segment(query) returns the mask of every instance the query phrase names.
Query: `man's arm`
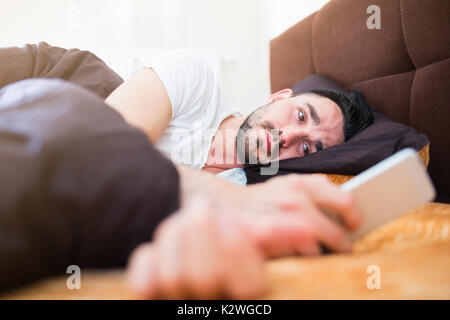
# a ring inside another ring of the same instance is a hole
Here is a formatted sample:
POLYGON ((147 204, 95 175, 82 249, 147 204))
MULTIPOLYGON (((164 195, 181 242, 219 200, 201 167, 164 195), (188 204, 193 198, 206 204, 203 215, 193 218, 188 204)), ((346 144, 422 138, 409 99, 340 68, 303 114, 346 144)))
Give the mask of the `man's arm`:
MULTIPOLYGON (((171 50, 155 57, 149 67, 142 69, 116 89, 105 101, 109 105, 121 113, 127 122, 143 130, 152 142, 156 143, 166 129, 170 121, 184 114, 194 112, 202 112, 198 101, 208 101, 212 93, 211 88, 218 80, 214 75, 212 68, 199 53, 189 50, 171 50)), ((199 117, 204 116, 199 113, 199 117)))
POLYGON ((210 199, 219 205, 228 206, 237 205, 240 201, 240 197, 245 190, 245 187, 238 186, 225 179, 220 178, 209 172, 205 171, 199 171, 183 165, 178 165, 177 168, 180 178, 180 197, 181 205, 193 197, 200 195, 210 199))
POLYGON ((105 103, 116 109, 125 119, 128 123, 141 129, 148 136, 152 143, 156 143, 167 127, 172 115, 172 109, 170 100, 163 84, 153 69, 147 68, 143 68, 133 76, 118 87, 106 98, 105 103))

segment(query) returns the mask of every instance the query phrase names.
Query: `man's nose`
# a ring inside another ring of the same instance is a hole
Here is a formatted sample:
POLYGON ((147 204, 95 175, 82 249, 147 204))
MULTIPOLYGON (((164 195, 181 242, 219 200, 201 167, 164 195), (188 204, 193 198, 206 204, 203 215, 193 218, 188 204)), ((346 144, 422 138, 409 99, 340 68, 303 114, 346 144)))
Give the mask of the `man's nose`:
POLYGON ((285 127, 280 129, 280 141, 282 145, 283 148, 287 148, 300 139, 306 135, 305 129, 303 128, 296 127, 296 128, 289 127, 285 127))

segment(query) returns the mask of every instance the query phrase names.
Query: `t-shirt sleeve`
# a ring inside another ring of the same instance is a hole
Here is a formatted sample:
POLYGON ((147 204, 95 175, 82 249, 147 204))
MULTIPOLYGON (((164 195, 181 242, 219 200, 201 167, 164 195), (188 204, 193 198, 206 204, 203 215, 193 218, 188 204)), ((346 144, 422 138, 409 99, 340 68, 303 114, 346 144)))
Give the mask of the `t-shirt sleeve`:
POLYGON ((201 54, 194 51, 184 50, 175 50, 169 51, 155 58, 149 67, 155 71, 162 82, 168 94, 172 108, 172 119, 188 112, 195 112, 201 110, 192 110, 199 108, 206 107, 212 96, 215 88, 220 87, 220 80, 217 74, 209 63, 203 58, 201 54))

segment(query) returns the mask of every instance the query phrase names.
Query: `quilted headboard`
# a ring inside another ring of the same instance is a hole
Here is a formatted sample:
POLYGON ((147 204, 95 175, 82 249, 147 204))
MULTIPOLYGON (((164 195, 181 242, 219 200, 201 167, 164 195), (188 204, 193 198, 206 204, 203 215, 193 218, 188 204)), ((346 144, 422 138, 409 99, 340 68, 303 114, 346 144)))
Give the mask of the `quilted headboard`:
POLYGON ((270 50, 271 92, 286 88, 291 88, 300 80, 313 73, 324 74, 342 85, 364 91, 370 104, 395 120, 408 125, 428 135, 431 141, 429 172, 438 191, 438 201, 450 202, 450 0, 331 0, 328 4, 271 41, 270 50), (377 5, 380 9, 380 29, 369 29, 366 24, 367 19, 373 14, 366 11, 370 5, 377 5))

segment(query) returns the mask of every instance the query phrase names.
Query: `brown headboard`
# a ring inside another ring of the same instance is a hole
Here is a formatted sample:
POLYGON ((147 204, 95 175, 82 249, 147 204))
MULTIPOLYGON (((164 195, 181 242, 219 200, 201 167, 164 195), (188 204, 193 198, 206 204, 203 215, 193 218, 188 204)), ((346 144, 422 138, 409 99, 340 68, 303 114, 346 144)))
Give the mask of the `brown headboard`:
POLYGON ((313 73, 324 74, 342 85, 364 91, 371 105, 395 120, 413 127, 419 131, 427 134, 431 141, 429 170, 439 194, 438 201, 450 202, 450 0, 332 0, 320 10, 301 21, 270 42, 270 58, 271 92, 286 88, 292 88, 296 82, 313 73), (377 5, 380 9, 380 29, 369 29, 365 23, 371 14, 365 11, 370 5, 377 5))

